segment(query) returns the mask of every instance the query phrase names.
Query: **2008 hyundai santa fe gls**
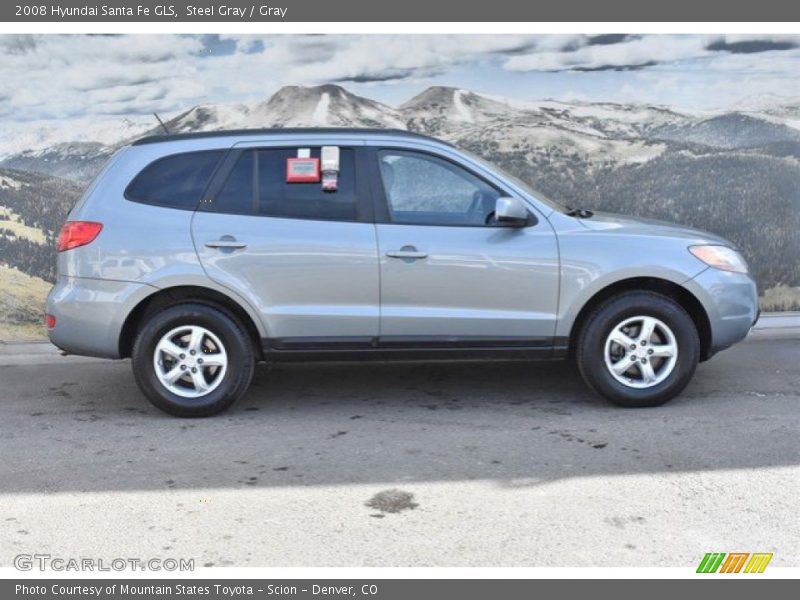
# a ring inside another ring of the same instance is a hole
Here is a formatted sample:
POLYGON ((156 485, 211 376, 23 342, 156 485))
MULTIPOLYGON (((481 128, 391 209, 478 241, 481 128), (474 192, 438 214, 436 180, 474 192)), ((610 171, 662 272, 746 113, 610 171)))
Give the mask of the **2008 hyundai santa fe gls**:
POLYGON ((658 406, 682 392, 700 362, 744 338, 757 317, 757 290, 743 257, 724 238, 668 224, 562 207, 494 166, 436 139, 401 131, 353 129, 285 129, 156 136, 142 139, 114 154, 70 214, 58 240, 58 281, 48 297, 45 317, 51 341, 67 353, 112 358, 131 357, 134 375, 143 393, 159 408, 178 416, 208 416, 226 408, 247 391, 257 361, 369 359, 540 359, 574 357, 588 386, 614 403, 629 407, 658 406))

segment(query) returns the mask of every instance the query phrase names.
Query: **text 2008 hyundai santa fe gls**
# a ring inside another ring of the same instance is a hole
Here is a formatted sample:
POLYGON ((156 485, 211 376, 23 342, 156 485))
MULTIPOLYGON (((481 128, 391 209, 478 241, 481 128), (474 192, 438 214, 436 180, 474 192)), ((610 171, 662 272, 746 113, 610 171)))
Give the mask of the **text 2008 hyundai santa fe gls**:
POLYGON ((289 129, 161 136, 142 139, 116 153, 71 212, 58 241, 58 279, 47 301, 46 320, 52 342, 68 353, 112 358, 131 357, 135 378, 144 394, 159 408, 179 416, 206 416, 222 411, 247 391, 256 361, 368 359, 532 359, 574 356, 588 385, 614 403, 631 407, 660 405, 683 391, 699 362, 744 338, 757 317, 757 291, 744 260, 729 242, 710 234, 657 222, 569 209, 554 203, 496 167, 436 139, 399 131, 347 129, 289 129))

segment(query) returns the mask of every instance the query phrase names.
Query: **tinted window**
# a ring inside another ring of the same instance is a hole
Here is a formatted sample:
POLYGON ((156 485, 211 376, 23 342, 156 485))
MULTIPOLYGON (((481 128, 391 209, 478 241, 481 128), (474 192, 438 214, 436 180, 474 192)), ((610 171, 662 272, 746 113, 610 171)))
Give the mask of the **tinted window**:
MULTIPOLYGON (((321 182, 307 183, 287 183, 286 178, 287 159, 297 157, 297 148, 276 148, 270 149, 247 150, 241 155, 216 198, 212 209, 216 212, 295 218, 331 220, 356 220, 356 206, 354 150, 346 148, 340 148, 340 167, 337 192, 323 192, 321 182)), ((311 157, 320 157, 321 147, 311 148, 311 157)))
POLYGON ((126 189, 125 196, 130 200, 172 208, 195 209, 215 167, 224 151, 208 151, 172 155, 158 160, 145 167, 134 179, 126 189))
POLYGON ((446 160, 420 153, 401 151, 380 151, 379 164, 390 215, 393 222, 413 224, 464 225, 485 225, 491 221, 496 201, 500 194, 495 188, 468 171, 446 160))

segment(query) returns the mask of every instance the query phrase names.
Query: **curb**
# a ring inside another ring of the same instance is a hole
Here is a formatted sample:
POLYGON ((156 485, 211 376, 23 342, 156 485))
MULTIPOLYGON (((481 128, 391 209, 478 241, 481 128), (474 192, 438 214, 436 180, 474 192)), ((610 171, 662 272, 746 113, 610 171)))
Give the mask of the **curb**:
POLYGON ((760 316, 753 329, 757 331, 779 329, 792 329, 796 328, 800 329, 800 312, 787 311, 778 313, 765 313, 760 316))

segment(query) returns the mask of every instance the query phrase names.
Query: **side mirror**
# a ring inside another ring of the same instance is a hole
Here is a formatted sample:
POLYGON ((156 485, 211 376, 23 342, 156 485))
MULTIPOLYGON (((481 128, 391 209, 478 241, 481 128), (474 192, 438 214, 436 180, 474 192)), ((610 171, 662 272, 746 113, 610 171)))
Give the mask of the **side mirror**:
POLYGON ((494 217, 498 223, 509 226, 516 227, 522 227, 528 224, 529 218, 529 212, 522 200, 512 197, 499 197, 496 201, 494 217))

